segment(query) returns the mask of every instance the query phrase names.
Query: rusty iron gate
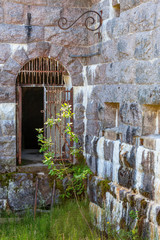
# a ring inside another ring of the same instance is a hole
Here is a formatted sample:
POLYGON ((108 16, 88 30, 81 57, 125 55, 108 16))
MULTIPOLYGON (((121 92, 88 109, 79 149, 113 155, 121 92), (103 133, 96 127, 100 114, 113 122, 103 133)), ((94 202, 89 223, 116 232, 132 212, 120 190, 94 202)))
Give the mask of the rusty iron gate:
MULTIPOLYGON (((65 68, 57 61, 53 59, 47 58, 37 58, 32 60, 25 65, 24 66, 19 73, 17 79, 17 155, 18 163, 21 164, 22 158, 21 160, 22 150, 22 87, 43 87, 44 91, 44 109, 40 112, 44 112, 44 123, 49 118, 56 118, 56 114, 59 113, 62 104, 67 103, 71 105, 73 111, 73 87, 71 90, 67 90, 64 86, 65 80, 64 82, 64 77, 69 75, 65 68)), ((64 131, 67 121, 73 122, 73 118, 68 120, 63 120, 62 124, 57 124, 51 129, 44 127, 44 133, 46 137, 52 137, 53 144, 52 149, 55 153, 54 161, 72 161, 72 157, 69 150, 72 145, 72 143, 67 135, 64 131)), ((73 123, 72 126, 73 129, 73 123)))

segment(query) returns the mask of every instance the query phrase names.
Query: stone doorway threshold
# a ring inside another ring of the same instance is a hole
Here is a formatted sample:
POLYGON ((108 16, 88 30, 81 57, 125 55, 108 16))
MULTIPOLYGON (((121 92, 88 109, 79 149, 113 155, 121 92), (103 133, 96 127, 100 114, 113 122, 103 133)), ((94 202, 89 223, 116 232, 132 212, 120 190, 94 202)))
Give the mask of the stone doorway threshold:
POLYGON ((34 165, 43 166, 43 162, 42 162, 44 158, 43 154, 41 153, 39 153, 39 149, 25 149, 23 150, 22 151, 22 166, 28 165, 32 165, 32 166, 34 165))

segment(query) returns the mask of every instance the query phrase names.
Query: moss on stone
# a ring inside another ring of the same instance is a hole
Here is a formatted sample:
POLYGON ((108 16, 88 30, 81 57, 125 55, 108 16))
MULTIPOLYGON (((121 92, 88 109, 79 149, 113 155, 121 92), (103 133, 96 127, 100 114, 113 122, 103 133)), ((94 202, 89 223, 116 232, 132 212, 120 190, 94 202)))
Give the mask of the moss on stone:
POLYGON ((2 187, 6 187, 4 186, 8 187, 10 180, 14 178, 12 177, 16 174, 14 173, 7 173, 3 174, 0 174, 0 184, 2 187))

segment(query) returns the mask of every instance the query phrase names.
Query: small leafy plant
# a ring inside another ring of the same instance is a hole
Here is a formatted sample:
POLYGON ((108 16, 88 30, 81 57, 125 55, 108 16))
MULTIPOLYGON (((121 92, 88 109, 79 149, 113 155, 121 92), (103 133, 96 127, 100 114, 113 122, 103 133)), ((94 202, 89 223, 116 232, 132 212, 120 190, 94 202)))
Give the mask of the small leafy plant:
MULTIPOLYGON (((85 181, 87 178, 88 174, 92 174, 91 170, 84 164, 79 164, 73 165, 72 161, 70 160, 69 164, 65 164, 62 160, 59 164, 55 164, 54 160, 55 154, 53 146, 54 144, 52 140, 52 136, 48 137, 44 137, 44 130, 45 129, 41 128, 40 129, 36 129, 38 132, 38 141, 40 145, 40 152, 45 154, 44 155, 44 159, 43 163, 48 166, 49 172, 50 175, 62 181, 65 177, 67 177, 67 181, 64 193, 60 196, 63 198, 70 198, 74 196, 76 193, 76 196, 80 196, 84 193, 85 189, 85 181)), ((56 127, 60 128, 63 124, 65 119, 69 119, 68 120, 72 119, 74 113, 72 113, 71 109, 71 105, 64 103, 61 108, 59 113, 57 114, 57 118, 48 118, 46 122, 45 123, 46 127, 52 129, 56 124, 56 127)), ((70 142, 73 142, 73 147, 67 146, 70 150, 70 155, 72 156, 76 156, 76 157, 80 155, 82 151, 82 149, 75 146, 78 142, 79 141, 78 137, 72 130, 72 123, 69 121, 67 123, 64 130, 65 134, 67 134, 68 138, 69 138, 70 142)))

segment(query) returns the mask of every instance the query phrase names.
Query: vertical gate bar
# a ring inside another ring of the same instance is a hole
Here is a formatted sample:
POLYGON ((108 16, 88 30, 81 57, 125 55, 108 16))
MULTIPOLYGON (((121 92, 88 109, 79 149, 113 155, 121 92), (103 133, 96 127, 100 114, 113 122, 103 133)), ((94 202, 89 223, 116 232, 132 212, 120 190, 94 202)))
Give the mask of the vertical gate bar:
MULTIPOLYGON (((57 91, 56 93, 56 89, 54 86, 54 95, 55 109, 55 119, 56 117, 56 109, 57 111, 56 107, 57 95, 56 97, 57 91)), ((56 135, 57 137, 56 130, 56 124, 55 126, 55 159, 57 157, 56 144, 56 135)))
POLYGON ((22 90, 21 86, 18 86, 18 121, 19 125, 17 130, 18 132, 18 161, 19 165, 21 165, 21 161, 22 147, 22 90))
MULTIPOLYGON (((44 123, 46 122, 47 118, 47 105, 46 107, 47 103, 47 98, 46 93, 47 95, 46 88, 45 86, 44 88, 44 123)), ((44 124, 44 136, 47 137, 46 130, 46 125, 44 124)))
MULTIPOLYGON (((62 161, 62 145, 61 141, 62 133, 62 128, 61 130, 62 126, 62 123, 59 124, 61 124, 60 127, 60 135, 59 139, 60 143, 60 158, 62 161)), ((63 91, 60 91, 60 95, 59 93, 60 99, 60 105, 62 105, 62 95, 63 91)))

